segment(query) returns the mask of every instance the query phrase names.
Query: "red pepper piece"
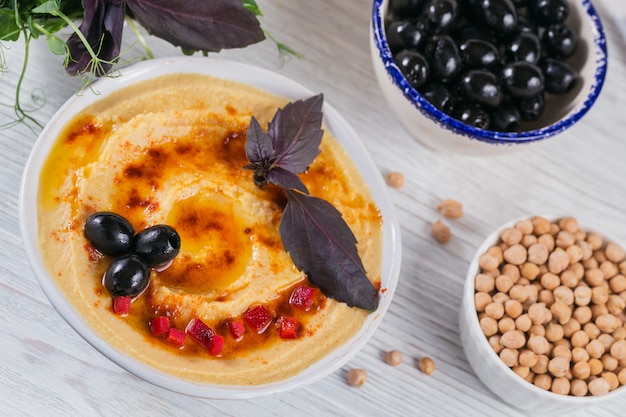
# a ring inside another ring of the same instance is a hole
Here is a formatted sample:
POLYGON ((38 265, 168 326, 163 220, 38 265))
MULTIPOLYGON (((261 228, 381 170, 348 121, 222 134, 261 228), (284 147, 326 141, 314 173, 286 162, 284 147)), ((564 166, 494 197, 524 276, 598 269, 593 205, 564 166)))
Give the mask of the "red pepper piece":
POLYGON ((227 322, 227 326, 233 338, 237 341, 243 340, 242 339, 245 331, 245 327, 243 323, 244 322, 236 321, 229 321, 231 322, 227 322))
POLYGON ((158 336, 167 334, 170 328, 169 318, 165 316, 159 316, 150 321, 150 327, 151 331, 154 336, 158 336))
POLYGON ((175 328, 170 328, 167 333, 165 340, 173 345, 178 347, 182 347, 184 344, 186 336, 186 333, 175 328))
POLYGON ((312 287, 304 286, 297 286, 292 292, 290 296, 289 303, 294 306, 300 309, 307 311, 311 308, 316 289, 312 287))
POLYGON ((260 334, 266 330, 270 324, 273 318, 272 314, 261 304, 246 311, 243 316, 244 320, 260 334))
POLYGON ((185 330, 185 332, 191 336, 195 340, 202 345, 205 349, 210 350, 215 333, 212 329, 201 320, 197 318, 193 318, 188 324, 185 330))
POLYGON ((215 334, 212 339, 211 348, 210 346, 209 353, 212 355, 216 356, 220 356, 223 350, 224 346, 224 337, 220 335, 216 334, 215 334))
POLYGON ((281 317, 279 320, 279 336, 282 338, 286 338, 290 339, 297 338, 297 335, 299 327, 299 322, 295 318, 289 317, 281 317))
POLYGON ((112 305, 114 313, 124 316, 128 314, 130 310, 131 300, 130 296, 117 296, 112 299, 113 303, 112 305))

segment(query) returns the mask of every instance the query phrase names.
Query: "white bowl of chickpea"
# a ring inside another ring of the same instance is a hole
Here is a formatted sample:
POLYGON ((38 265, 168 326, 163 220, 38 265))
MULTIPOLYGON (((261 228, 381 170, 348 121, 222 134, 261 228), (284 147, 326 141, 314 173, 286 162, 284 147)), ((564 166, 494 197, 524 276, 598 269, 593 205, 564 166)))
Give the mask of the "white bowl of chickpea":
POLYGON ((537 414, 550 414, 626 397, 626 259, 623 247, 613 237, 582 225, 574 217, 532 216, 514 220, 502 226, 486 238, 469 266, 464 289, 460 321, 461 341, 470 365, 483 383, 504 401, 519 409, 537 414))

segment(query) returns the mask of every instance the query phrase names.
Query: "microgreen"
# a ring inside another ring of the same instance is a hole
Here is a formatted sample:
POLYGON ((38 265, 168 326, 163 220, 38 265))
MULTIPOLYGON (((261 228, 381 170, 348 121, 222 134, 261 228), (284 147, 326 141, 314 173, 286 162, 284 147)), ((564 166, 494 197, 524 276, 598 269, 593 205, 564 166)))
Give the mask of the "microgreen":
POLYGON ((298 269, 306 273, 311 283, 319 287, 325 295, 347 304, 369 310, 375 309, 377 304, 377 291, 369 280, 358 253, 355 236, 337 209, 325 200, 311 195, 298 175, 305 171, 318 155, 323 133, 321 128, 323 96, 319 94, 308 99, 290 103, 277 111, 265 132, 256 119, 252 116, 246 139, 246 154, 250 163, 244 167, 253 171, 255 184, 261 188, 271 183, 281 187, 286 194, 287 202, 280 221, 279 230, 283 245, 298 269))
POLYGON ((31 122, 39 127, 42 127, 29 113, 37 109, 26 110, 22 107, 20 94, 28 61, 29 45, 31 40, 44 37, 51 53, 65 57, 64 65, 68 74, 81 77, 85 86, 98 77, 119 75, 116 71, 111 71, 114 65, 122 65, 133 60, 121 61, 122 51, 122 34, 125 21, 136 34, 139 44, 143 47, 147 58, 154 57, 134 21, 145 28, 150 34, 161 38, 180 48, 184 54, 217 52, 223 49, 244 47, 261 41, 267 37, 276 43, 280 55, 297 54, 286 46, 278 42, 261 27, 257 17, 263 15, 255 0, 61 0, 0 0, 0 71, 6 71, 8 67, 2 50, 3 42, 15 42, 23 38, 25 54, 13 104, 17 120, 0 126, 6 128, 20 122, 31 122), (66 40, 58 32, 64 28, 69 28, 72 32, 66 40))

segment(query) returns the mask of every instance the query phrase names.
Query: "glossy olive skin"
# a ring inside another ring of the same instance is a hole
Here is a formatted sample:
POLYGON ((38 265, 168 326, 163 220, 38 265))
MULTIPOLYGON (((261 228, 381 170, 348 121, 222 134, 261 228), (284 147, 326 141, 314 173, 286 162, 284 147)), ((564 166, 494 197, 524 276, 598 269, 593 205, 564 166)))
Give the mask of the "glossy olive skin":
POLYGON ((459 50, 463 65, 465 68, 476 69, 495 69, 500 63, 500 55, 497 48, 493 43, 478 39, 468 39, 459 44, 459 50))
POLYGON ((149 283, 150 273, 149 268, 137 255, 131 254, 114 259, 111 263, 104 276, 103 281, 104 286, 113 297, 124 296, 136 297, 142 293, 147 287, 149 283))
POLYGON ((543 60, 541 67, 545 78, 545 91, 555 94, 563 94, 567 93, 573 89, 576 83, 578 76, 575 70, 568 64, 566 62, 551 58, 547 58, 543 60))
POLYGON ((525 98, 537 95, 544 90, 544 77, 541 70, 537 65, 524 61, 518 61, 505 66, 502 71, 502 76, 504 87, 509 94, 516 98, 525 98))
POLYGON ((497 107, 502 101, 503 95, 498 81, 493 73, 485 70, 470 70, 462 75, 459 81, 459 90, 464 97, 477 103, 490 107, 497 107))
POLYGON ((521 119, 520 113, 517 107, 512 103, 503 103, 503 104, 490 113, 490 129, 505 132, 514 132, 518 130, 521 119))
POLYGON ((529 1, 528 8, 529 14, 534 18, 538 25, 543 26, 564 22, 568 16, 570 11, 569 7, 568 0, 537 0, 533 1, 529 1))
POLYGON ((453 29, 456 24, 459 17, 457 0, 429 0, 425 7, 425 15, 432 25, 433 31, 435 33, 446 33, 453 29))
POLYGON ((425 42, 428 31, 427 22, 423 19, 419 19, 417 20, 403 20, 394 22, 388 26, 386 33, 389 46, 392 53, 395 54, 405 49, 410 49, 421 50, 425 42))
POLYGON ((427 54, 430 59, 430 69, 433 79, 446 83, 454 80, 459 76, 462 66, 460 54, 457 46, 455 42, 450 36, 443 35, 434 37, 432 42, 427 47, 427 54))
POLYGON ((123 217, 115 213, 103 211, 94 213, 87 218, 83 232, 86 239, 102 254, 110 256, 117 256, 129 253, 134 232, 133 226, 123 217))
POLYGON ((488 129, 490 125, 490 121, 489 114, 477 104, 466 102, 458 102, 455 106, 451 116, 462 122, 471 126, 482 129, 488 129))
POLYGON ((565 24, 559 23, 547 27, 543 33, 542 38, 542 43, 547 54, 552 57, 564 59, 570 57, 576 49, 578 40, 578 36, 574 30, 565 24))
POLYGON ((424 56, 418 52, 410 50, 404 50, 394 56, 394 60, 404 75, 407 80, 414 88, 419 89, 428 79, 430 71, 428 62, 424 56))
POLYGON ((438 109, 446 114, 450 114, 454 106, 454 98, 450 90, 445 86, 439 83, 427 83, 419 90, 421 95, 430 103, 438 109))
POLYGON ((517 12, 515 7, 511 0, 467 0, 470 6, 472 11, 476 16, 478 20, 487 26, 495 36, 500 36, 513 33, 517 25, 517 12))
POLYGON ((532 32, 521 32, 512 39, 505 47, 505 55, 508 62, 524 61, 536 64, 541 57, 542 50, 540 38, 532 32))
POLYGON ((517 100, 517 105, 520 115, 523 120, 530 121, 535 121, 539 119, 543 113, 545 109, 545 96, 543 92, 534 96, 517 100))
POLYGON ((181 244, 180 236, 173 227, 166 225, 157 225, 145 229, 135 235, 132 242, 132 252, 141 258, 149 268, 157 268, 173 260, 179 252, 181 244))

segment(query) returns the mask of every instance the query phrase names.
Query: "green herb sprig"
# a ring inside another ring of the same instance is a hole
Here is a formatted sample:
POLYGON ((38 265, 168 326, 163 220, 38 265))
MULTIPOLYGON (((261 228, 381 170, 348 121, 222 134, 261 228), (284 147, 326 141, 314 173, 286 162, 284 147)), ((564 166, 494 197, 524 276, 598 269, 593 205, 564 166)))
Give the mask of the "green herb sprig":
POLYGON ((64 66, 69 75, 82 77, 86 86, 96 77, 119 75, 111 71, 114 64, 129 63, 121 61, 122 32, 125 22, 134 31, 148 58, 152 58, 153 54, 138 29, 137 22, 151 34, 178 46, 185 54, 218 52, 223 49, 242 48, 269 38, 275 42, 281 57, 296 53, 285 45, 278 42, 260 26, 258 19, 262 14, 255 0, 224 0, 216 1, 193 0, 0 0, 0 72, 8 68, 3 51, 4 43, 23 40, 25 49, 24 59, 15 94, 13 106, 17 119, 1 126, 7 128, 21 122, 27 122, 41 128, 41 124, 22 107, 20 95, 29 57, 29 44, 34 39, 45 37, 50 52, 64 57, 64 66), (69 28, 72 34, 66 39, 58 33, 62 28, 69 28))
POLYGON ((250 164, 244 168, 254 171, 254 183, 261 188, 271 183, 281 187, 287 196, 287 203, 282 214, 279 229, 283 245, 298 269, 304 271, 312 283, 320 288, 325 295, 347 304, 373 311, 377 305, 377 292, 367 276, 356 247, 357 240, 339 211, 326 201, 310 194, 298 175, 306 170, 320 152, 319 148, 323 133, 321 128, 323 95, 319 94, 306 100, 295 101, 278 110, 269 124, 267 132, 263 131, 257 120, 252 116, 246 139, 246 153, 250 164))

